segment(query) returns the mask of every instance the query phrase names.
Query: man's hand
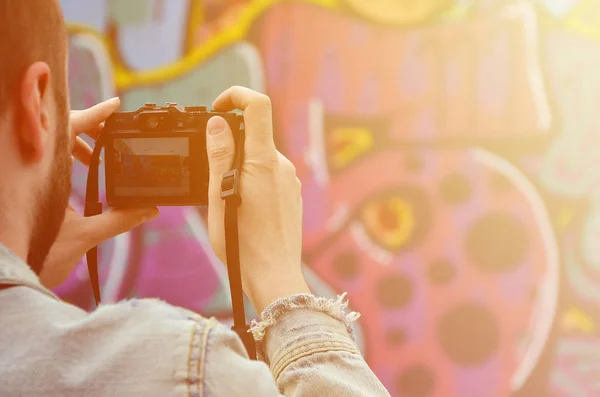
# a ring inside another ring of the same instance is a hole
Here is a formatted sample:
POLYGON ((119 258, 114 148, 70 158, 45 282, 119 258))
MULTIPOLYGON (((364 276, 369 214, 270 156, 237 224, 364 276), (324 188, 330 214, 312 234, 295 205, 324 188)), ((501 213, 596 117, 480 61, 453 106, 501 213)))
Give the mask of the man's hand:
POLYGON ((86 218, 79 214, 69 205, 66 211, 65 219, 58 236, 50 251, 40 276, 42 284, 48 288, 55 288, 65 281, 78 263, 89 249, 130 230, 158 216, 158 210, 154 208, 136 209, 114 209, 100 215, 86 218))
MULTIPOLYGON (((256 311, 260 313, 276 299, 300 293, 310 293, 301 270, 302 213, 301 186, 292 163, 276 150, 273 138, 271 103, 268 97, 243 87, 232 87, 217 98, 212 106, 218 111, 227 111, 238 109, 244 111, 245 132, 244 159, 240 183, 242 203, 239 209, 240 260, 243 286, 256 311)), ((211 245, 219 258, 225 263, 224 203, 221 197, 221 183, 223 173, 231 169, 235 150, 232 132, 225 120, 219 117, 214 117, 209 120, 207 128, 207 147, 210 171, 208 222, 211 245)))
POLYGON ((72 142, 74 142, 73 149, 73 156, 83 164, 89 167, 93 150, 79 135, 84 134, 96 140, 103 128, 106 119, 120 107, 120 98, 113 98, 85 110, 77 111, 71 111, 70 115, 71 135, 72 142))
MULTIPOLYGON (((85 218, 69 206, 66 211, 65 218, 56 241, 50 251, 40 277, 43 284, 48 288, 56 287, 65 281, 75 266, 88 250, 111 238, 128 231, 158 216, 158 210, 154 208, 114 209, 97 216, 85 218)), ((73 148, 73 156, 85 165, 89 165, 93 149, 78 136, 84 133, 95 140, 102 130, 104 122, 109 116, 119 108, 120 102, 118 98, 114 98, 82 111, 71 111, 71 132, 74 143, 73 148)))

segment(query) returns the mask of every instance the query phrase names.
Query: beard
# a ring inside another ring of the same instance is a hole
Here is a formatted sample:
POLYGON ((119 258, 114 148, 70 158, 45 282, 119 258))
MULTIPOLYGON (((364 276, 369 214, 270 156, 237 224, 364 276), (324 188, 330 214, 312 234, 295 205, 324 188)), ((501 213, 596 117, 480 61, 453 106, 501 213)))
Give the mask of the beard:
POLYGON ((38 201, 34 214, 33 229, 27 261, 32 270, 39 275, 42 269, 47 256, 58 235, 63 222, 71 191, 71 179, 72 163, 69 151, 68 112, 67 116, 62 118, 57 127, 57 136, 55 150, 55 158, 47 185, 40 188, 37 195, 38 201))

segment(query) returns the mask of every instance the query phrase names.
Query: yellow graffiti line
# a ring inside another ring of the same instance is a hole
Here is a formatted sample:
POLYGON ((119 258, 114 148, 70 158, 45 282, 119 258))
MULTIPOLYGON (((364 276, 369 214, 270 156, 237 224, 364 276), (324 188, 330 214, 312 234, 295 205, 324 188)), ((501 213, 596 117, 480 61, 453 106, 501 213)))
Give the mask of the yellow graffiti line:
POLYGON ((97 37, 101 40, 107 45, 108 41, 104 35, 93 28, 86 25, 76 23, 66 22, 68 33, 77 34, 89 34, 97 37))
POLYGON ((191 6, 190 15, 188 23, 188 27, 186 37, 186 47, 185 51, 186 55, 189 54, 194 47, 194 43, 195 39, 198 29, 204 21, 204 16, 205 12, 204 6, 201 0, 191 0, 191 6))
POLYGON ((454 6, 455 0, 433 0, 409 1, 387 0, 368 1, 362 0, 344 0, 358 15, 377 24, 400 26, 412 25, 420 23, 433 21, 437 18, 444 12, 454 6))
POLYGON ((467 18, 470 14, 472 10, 473 6, 472 4, 468 4, 456 3, 451 7, 440 14, 440 19, 450 21, 457 20, 461 20, 467 18))
POLYGON ((115 52, 114 53, 113 43, 102 33, 88 26, 80 24, 67 22, 67 29, 70 35, 87 35, 99 41, 102 46, 106 49, 110 58, 110 63, 112 67, 112 71, 114 76, 123 74, 128 72, 123 65, 116 60, 114 56, 115 52))
POLYGON ((575 33, 591 39, 600 41, 600 7, 597 0, 584 0, 579 2, 563 21, 563 26, 575 33))
MULTIPOLYGON (((266 11, 273 6, 286 1, 287 0, 253 0, 240 14, 239 19, 229 27, 218 33, 201 46, 195 49, 181 59, 170 65, 146 71, 128 71, 123 68, 116 68, 115 73, 116 86, 118 90, 127 90, 137 86, 150 85, 164 82, 178 77, 191 71, 197 66, 226 47, 244 39, 253 23, 266 11)), ((328 9, 338 9, 339 0, 302 0, 302 2, 316 5, 328 9)))
POLYGON ((555 226, 559 231, 567 227, 572 223, 575 218, 575 212, 573 208, 568 207, 560 210, 557 214, 555 218, 555 226))
POLYGON ((586 334, 590 334, 594 331, 595 327, 594 321, 587 315, 577 308, 572 306, 567 312, 563 314, 561 321, 562 329, 569 330, 574 330, 582 332, 586 334))

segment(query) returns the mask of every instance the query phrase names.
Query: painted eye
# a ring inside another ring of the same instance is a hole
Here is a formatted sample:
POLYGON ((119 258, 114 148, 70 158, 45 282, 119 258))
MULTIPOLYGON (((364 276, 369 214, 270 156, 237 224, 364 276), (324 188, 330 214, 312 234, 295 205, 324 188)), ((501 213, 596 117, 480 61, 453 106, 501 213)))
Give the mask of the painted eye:
POLYGON ((424 191, 416 187, 411 187, 399 190, 370 201, 363 206, 360 215, 361 221, 364 226, 365 230, 372 240, 382 247, 390 251, 395 252, 412 245, 419 243, 429 230, 431 223, 432 211, 429 198, 424 191))
POLYGON ((330 168, 335 171, 344 169, 368 152, 374 147, 374 140, 372 132, 368 128, 362 127, 338 127, 331 130, 328 136, 327 141, 330 168))
POLYGON ((392 250, 397 250, 406 244, 410 239, 415 226, 415 215, 411 206, 408 202, 397 196, 393 197, 388 197, 380 201, 371 203, 365 206, 363 210, 362 218, 366 229, 370 235, 384 246, 392 250))

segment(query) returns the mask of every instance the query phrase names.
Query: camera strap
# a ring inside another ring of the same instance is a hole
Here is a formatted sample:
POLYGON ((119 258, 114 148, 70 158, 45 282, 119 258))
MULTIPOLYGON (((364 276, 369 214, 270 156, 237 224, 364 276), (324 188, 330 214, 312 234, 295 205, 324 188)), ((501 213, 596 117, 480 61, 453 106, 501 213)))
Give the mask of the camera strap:
POLYGON ((255 342, 253 336, 249 331, 249 326, 246 322, 245 316, 243 290, 242 287, 239 248, 238 215, 238 208, 241 204, 241 198, 239 189, 243 156, 244 134, 242 130, 237 139, 235 155, 232 170, 223 174, 221 186, 221 198, 225 201, 224 218, 224 225, 227 267, 232 301, 232 307, 234 324, 232 330, 237 333, 243 343, 248 354, 251 359, 256 359, 256 351, 255 342))
MULTIPOLYGON (((84 213, 85 218, 98 215, 102 213, 103 207, 102 203, 99 199, 99 167, 100 153, 104 146, 105 136, 100 134, 95 145, 90 162, 86 185, 86 189, 84 213)), ((90 249, 86 254, 87 266, 96 306, 100 305, 101 297, 98 270, 98 248, 97 246, 90 249)))

